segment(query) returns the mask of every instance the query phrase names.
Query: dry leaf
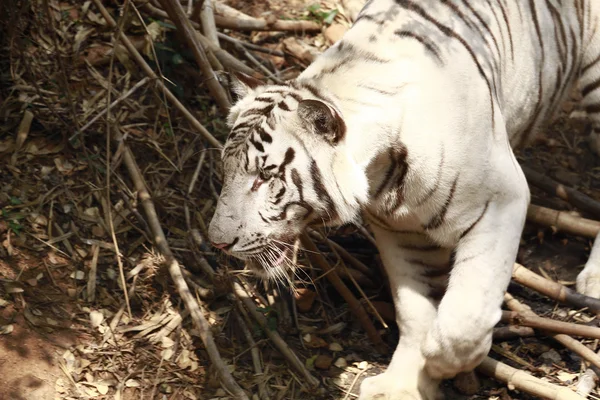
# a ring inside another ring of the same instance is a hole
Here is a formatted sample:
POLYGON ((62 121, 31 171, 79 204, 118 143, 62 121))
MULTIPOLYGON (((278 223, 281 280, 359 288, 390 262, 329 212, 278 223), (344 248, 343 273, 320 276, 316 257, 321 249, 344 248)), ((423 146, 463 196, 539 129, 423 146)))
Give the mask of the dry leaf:
POLYGON ((9 325, 0 326, 0 335, 5 335, 9 334, 13 332, 14 328, 13 324, 9 324, 9 325))
POLYGON ((128 387, 139 387, 141 386, 139 382, 140 381, 138 381, 134 379, 129 379, 125 382, 125 386, 128 387))
POLYGON ((90 314, 90 319, 92 327, 96 328, 97 327, 101 325, 104 320, 104 315, 99 311, 91 311, 90 314))

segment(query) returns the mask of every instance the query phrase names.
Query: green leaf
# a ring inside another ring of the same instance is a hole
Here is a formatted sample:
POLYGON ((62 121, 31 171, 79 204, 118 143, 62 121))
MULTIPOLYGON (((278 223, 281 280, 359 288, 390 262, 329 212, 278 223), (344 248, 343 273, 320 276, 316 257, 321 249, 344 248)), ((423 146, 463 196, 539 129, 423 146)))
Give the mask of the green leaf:
POLYGON ((179 65, 184 63, 184 60, 181 54, 177 53, 175 53, 172 57, 172 61, 174 65, 179 65))
POLYGON ((23 204, 21 200, 19 198, 11 196, 10 201, 11 205, 19 205, 23 204))
POLYGON ((318 3, 314 3, 307 7, 307 9, 308 11, 313 14, 316 14, 319 9, 320 9, 321 5, 318 3))
POLYGON ((327 13, 324 13, 325 15, 323 19, 323 22, 328 25, 331 24, 338 13, 338 9, 334 9, 327 13))
POLYGON ((315 355, 311 357, 306 359, 305 361, 305 365, 307 369, 313 370, 314 368, 314 362, 318 356, 319 355, 315 355))

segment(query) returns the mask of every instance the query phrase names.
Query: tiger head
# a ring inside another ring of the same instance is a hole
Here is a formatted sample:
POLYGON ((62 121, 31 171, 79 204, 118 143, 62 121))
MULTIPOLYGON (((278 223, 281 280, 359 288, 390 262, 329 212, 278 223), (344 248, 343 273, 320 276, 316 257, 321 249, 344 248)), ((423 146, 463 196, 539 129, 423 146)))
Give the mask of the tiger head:
POLYGON ((214 246, 237 258, 254 261, 249 264, 263 277, 280 277, 282 267, 288 266, 294 245, 299 236, 308 225, 321 223, 332 225, 354 221, 367 192, 367 180, 364 172, 350 156, 346 144, 346 125, 339 109, 316 88, 293 82, 288 85, 254 85, 247 79, 237 79, 233 88, 240 100, 231 108, 227 121, 231 130, 222 152, 223 170, 223 186, 208 232, 209 239, 214 246))

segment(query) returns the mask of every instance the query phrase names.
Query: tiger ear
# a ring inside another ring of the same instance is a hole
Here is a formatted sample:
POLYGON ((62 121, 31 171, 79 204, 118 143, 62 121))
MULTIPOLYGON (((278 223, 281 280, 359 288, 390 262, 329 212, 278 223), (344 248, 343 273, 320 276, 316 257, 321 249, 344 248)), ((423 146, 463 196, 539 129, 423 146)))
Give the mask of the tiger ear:
POLYGON ((311 126, 315 132, 325 138, 330 144, 337 144, 343 138, 346 132, 346 125, 340 114, 330 106, 319 100, 308 99, 300 101, 297 111, 300 118, 311 126))
POLYGON ((231 90, 237 97, 239 99, 247 95, 251 91, 257 87, 266 84, 255 77, 251 76, 239 71, 231 71, 230 74, 231 79, 230 82, 230 86, 231 90))

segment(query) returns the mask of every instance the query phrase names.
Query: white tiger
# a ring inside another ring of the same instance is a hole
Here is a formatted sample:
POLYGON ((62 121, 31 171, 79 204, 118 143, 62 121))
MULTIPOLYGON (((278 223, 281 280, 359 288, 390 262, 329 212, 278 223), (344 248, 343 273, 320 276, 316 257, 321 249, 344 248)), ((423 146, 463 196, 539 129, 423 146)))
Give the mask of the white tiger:
MULTIPOLYGON (((362 382, 360 399, 435 399, 439 381, 475 367, 490 350, 493 326, 500 320, 502 298, 509 282, 529 201, 528 186, 511 148, 528 142, 580 79, 584 106, 596 132, 600 130, 600 0, 370 0, 343 38, 314 61, 298 78, 283 85, 254 85, 248 81, 236 83, 241 98, 232 109, 228 120, 232 130, 223 151, 224 185, 208 234, 215 246, 239 258, 259 260, 263 275, 278 276, 287 264, 291 245, 307 225, 323 223, 333 225, 356 221, 363 212, 369 221, 390 280, 401 336, 387 372, 362 382)), ((580 278, 580 288, 589 293, 600 276, 600 263, 588 264, 580 278)))

